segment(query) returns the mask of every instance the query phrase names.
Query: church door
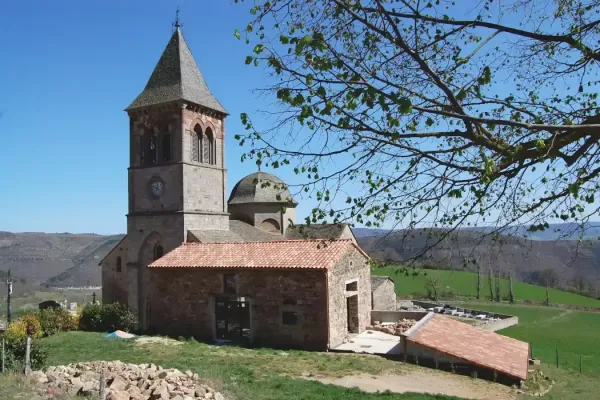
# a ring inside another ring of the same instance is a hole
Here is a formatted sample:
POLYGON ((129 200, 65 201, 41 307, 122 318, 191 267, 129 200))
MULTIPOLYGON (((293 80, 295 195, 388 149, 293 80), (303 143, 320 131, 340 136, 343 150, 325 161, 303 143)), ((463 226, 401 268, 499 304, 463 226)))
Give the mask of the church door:
POLYGON ((235 342, 248 342, 250 339, 250 306, 248 301, 241 300, 234 298, 217 298, 215 303, 216 339, 221 340, 235 342))

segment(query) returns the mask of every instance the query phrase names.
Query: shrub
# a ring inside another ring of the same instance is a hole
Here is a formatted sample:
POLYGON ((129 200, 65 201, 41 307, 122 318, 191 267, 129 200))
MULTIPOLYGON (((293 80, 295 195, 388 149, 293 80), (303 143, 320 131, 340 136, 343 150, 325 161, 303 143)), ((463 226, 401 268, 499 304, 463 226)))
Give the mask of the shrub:
POLYGON ((128 332, 135 330, 137 326, 137 322, 134 314, 125 307, 117 303, 111 304, 88 304, 84 306, 81 312, 79 320, 79 329, 87 331, 111 332, 117 330, 122 330, 128 332))
POLYGON ((78 329, 73 316, 68 310, 61 308, 57 308, 55 309, 45 309, 40 311, 40 319, 41 327, 45 335, 52 335, 61 332, 74 330, 78 329))
POLYGON ((4 334, 4 337, 7 342, 25 342, 27 335, 27 326, 30 325, 33 327, 32 334, 32 338, 36 338, 41 337, 43 333, 38 315, 34 314, 26 314, 17 320, 12 322, 4 334))
MULTIPOLYGON (((26 339, 13 341, 6 340, 5 345, 5 367, 9 370, 22 372, 25 364, 26 344, 26 339)), ((45 365, 48 355, 47 350, 39 340, 32 340, 30 351, 31 370, 37 370, 42 369, 45 365)))
MULTIPOLYGON (((7 369, 12 370, 17 370, 23 367, 25 358, 26 349, 27 327, 29 325, 33 326, 31 338, 34 339, 41 337, 43 333, 40 320, 37 314, 26 314, 17 320, 12 322, 2 337, 5 339, 5 346, 6 352, 5 356, 7 369)), ((30 355, 31 365, 32 369, 39 369, 43 367, 47 358, 47 351, 38 341, 32 340, 30 355)))

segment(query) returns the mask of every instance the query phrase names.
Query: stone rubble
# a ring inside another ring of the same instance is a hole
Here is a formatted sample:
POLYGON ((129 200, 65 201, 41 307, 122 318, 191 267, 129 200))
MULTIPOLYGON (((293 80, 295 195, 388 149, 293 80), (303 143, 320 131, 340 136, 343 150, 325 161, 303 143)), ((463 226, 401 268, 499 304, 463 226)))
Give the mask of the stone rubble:
POLYGON ((382 326, 378 321, 374 321, 373 326, 367 326, 367 330, 379 331, 393 335, 399 336, 403 333, 408 330, 416 324, 418 320, 410 319, 403 319, 398 321, 391 325, 382 326))
POLYGON ((100 361, 98 362, 75 363, 64 366, 49 367, 45 370, 32 372, 30 382, 36 385, 38 389, 38 395, 34 400, 47 400, 66 395, 98 398, 100 385, 100 372, 104 369, 106 400, 197 400, 202 399, 225 400, 224 396, 201 381, 198 375, 190 371, 182 372, 176 369, 164 369, 160 366, 152 364, 129 364, 118 361, 110 362, 100 361))

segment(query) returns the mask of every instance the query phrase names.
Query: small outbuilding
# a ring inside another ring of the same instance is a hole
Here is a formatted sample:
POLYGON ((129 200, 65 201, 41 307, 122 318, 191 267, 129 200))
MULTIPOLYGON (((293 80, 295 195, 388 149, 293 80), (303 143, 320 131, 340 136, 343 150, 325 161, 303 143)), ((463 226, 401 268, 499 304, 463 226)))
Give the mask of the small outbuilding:
POLYGON ((396 311, 396 297, 394 280, 387 276, 377 276, 371 275, 372 304, 373 310, 384 311, 396 311))

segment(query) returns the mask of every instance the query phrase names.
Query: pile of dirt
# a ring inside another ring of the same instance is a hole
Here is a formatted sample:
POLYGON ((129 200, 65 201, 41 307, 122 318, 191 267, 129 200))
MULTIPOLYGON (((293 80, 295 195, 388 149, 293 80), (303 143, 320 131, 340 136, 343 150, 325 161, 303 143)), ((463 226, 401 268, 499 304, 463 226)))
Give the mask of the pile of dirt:
POLYGON ((201 399, 224 400, 224 396, 203 382, 198 375, 190 371, 182 372, 176 369, 164 369, 153 364, 143 364, 139 365, 123 363, 119 361, 111 362, 94 362, 70 364, 66 366, 50 367, 43 371, 36 371, 31 374, 31 381, 38 387, 38 396, 34 399, 39 400, 59 398, 63 396, 79 396, 97 398, 100 388, 101 370, 104 374, 106 400, 197 400, 201 399))
POLYGON ((383 325, 378 321, 374 321, 374 324, 371 326, 367 326, 367 330, 381 331, 382 332, 394 335, 399 336, 406 331, 413 327, 417 322, 417 320, 411 319, 403 319, 391 324, 387 324, 383 325))

